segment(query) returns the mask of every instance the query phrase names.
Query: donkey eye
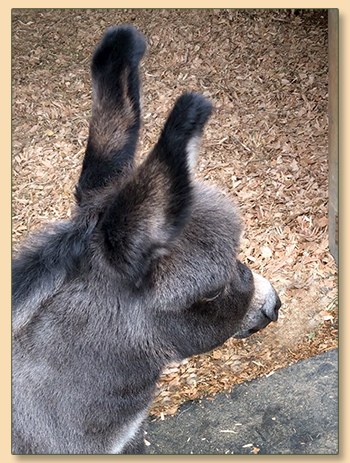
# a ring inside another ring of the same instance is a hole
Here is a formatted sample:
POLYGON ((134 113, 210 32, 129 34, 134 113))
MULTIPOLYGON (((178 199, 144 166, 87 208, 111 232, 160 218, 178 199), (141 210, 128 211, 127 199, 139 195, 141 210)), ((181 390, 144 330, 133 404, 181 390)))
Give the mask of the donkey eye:
POLYGON ((222 293, 224 288, 220 288, 213 291, 206 293, 201 299, 202 302, 210 302, 218 298, 222 293))

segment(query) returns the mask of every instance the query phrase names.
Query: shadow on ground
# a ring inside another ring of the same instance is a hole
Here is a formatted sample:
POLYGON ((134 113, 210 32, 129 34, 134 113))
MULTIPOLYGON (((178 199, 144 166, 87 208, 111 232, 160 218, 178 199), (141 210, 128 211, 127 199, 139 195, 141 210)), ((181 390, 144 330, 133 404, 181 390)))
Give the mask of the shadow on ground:
POLYGON ((151 454, 326 454, 338 454, 338 350, 334 349, 286 368, 280 369, 273 374, 236 386, 231 393, 225 393, 183 404, 176 415, 163 421, 150 418, 146 439, 149 443, 148 450, 151 454))

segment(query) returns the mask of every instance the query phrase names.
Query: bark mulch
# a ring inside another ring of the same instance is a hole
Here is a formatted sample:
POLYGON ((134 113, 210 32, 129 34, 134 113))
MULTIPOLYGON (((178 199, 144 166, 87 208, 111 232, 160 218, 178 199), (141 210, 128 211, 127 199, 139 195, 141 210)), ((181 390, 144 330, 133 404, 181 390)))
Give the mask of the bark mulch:
POLYGON ((240 255, 242 261, 271 281, 279 293, 283 304, 279 321, 246 340, 228 340, 221 348, 168 367, 159 379, 159 390, 151 413, 158 417, 174 414, 183 401, 233 389, 234 385, 273 372, 282 367, 337 347, 337 268, 328 250, 328 97, 327 10, 305 10, 298 16, 287 10, 244 10, 62 9, 15 9, 13 13, 13 241, 15 249, 27 234, 52 220, 69 216, 73 201, 73 188, 78 177, 87 139, 91 102, 89 63, 92 50, 106 28, 113 25, 131 23, 140 29, 148 39, 149 47, 141 68, 143 87, 143 127, 138 149, 140 159, 151 149, 174 101, 185 90, 199 91, 213 101, 215 111, 205 131, 200 151, 198 177, 217 185, 238 204, 245 226, 240 255))

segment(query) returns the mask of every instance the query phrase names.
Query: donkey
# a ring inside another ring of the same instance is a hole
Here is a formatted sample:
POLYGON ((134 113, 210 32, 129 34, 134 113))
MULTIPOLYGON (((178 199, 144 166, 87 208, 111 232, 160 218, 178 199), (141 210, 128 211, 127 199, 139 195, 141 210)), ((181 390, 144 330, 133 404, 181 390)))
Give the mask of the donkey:
POLYGON ((269 281, 254 273, 237 259, 241 229, 241 222, 233 204, 213 187, 194 179, 198 143, 204 126, 211 113, 212 104, 199 94, 187 92, 177 99, 154 148, 141 164, 134 163, 134 154, 140 127, 139 63, 146 49, 144 37, 131 25, 108 29, 93 54, 91 68, 93 92, 92 113, 85 156, 75 192, 76 206, 71 219, 57 222, 29 238, 13 260, 13 380, 12 437, 14 454, 74 454, 145 453, 144 428, 158 377, 166 364, 214 349, 230 337, 244 338, 276 321, 281 302, 269 281))

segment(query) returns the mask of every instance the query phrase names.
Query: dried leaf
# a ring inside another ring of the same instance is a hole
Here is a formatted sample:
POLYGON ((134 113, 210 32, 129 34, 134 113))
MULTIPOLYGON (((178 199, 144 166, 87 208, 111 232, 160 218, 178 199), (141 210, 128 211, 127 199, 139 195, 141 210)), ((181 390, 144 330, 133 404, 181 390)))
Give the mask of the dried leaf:
POLYGON ((271 257, 273 253, 271 249, 269 247, 265 246, 261 249, 261 257, 265 259, 269 258, 271 257))
POLYGON ((245 229, 239 258, 253 270, 270 279, 282 299, 279 321, 246 340, 229 340, 214 352, 192 357, 186 364, 174 365, 159 379, 159 392, 151 412, 158 416, 173 415, 184 401, 232 389, 235 385, 337 346, 337 313, 337 268, 328 248, 328 117, 327 70, 328 50, 327 21, 321 10, 305 10, 308 32, 302 27, 281 27, 290 24, 290 14, 283 10, 185 10, 140 10, 130 9, 108 10, 47 10, 43 16, 30 9, 16 9, 12 15, 13 145, 13 241, 16 248, 27 234, 51 220, 69 217, 74 201, 74 185, 79 176, 87 139, 91 110, 90 53, 109 24, 135 23, 150 41, 149 52, 141 64, 142 82, 143 128, 139 142, 138 161, 142 160, 155 144, 171 106, 182 91, 191 90, 203 93, 214 102, 215 110, 203 134, 197 177, 214 183, 229 197, 238 203, 245 229), (333 310, 321 316, 320 312, 331 306, 333 310), (315 319, 319 322, 312 328, 308 323, 315 319))

